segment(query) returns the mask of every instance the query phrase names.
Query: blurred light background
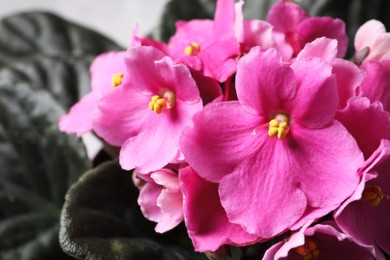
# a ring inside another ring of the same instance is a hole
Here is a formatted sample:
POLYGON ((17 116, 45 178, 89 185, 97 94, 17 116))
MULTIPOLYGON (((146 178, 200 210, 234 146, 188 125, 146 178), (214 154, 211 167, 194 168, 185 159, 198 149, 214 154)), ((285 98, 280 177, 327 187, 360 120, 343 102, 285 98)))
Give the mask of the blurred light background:
POLYGON ((134 27, 138 22, 139 26, 139 35, 143 36, 153 30, 157 24, 161 15, 164 6, 169 0, 0 0, 0 18, 13 14, 33 10, 40 10, 49 11, 59 15, 64 18, 88 27, 93 29, 107 36, 119 44, 124 47, 128 46, 131 38, 131 34, 134 27))

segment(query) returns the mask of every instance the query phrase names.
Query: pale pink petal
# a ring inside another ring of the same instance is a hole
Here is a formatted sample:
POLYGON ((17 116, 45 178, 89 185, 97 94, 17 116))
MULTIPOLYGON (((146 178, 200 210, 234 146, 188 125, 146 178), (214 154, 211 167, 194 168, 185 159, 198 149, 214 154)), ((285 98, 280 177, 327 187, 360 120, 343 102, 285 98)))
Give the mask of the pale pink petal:
POLYGON ((198 174, 209 181, 215 182, 220 181, 221 178, 232 171, 242 160, 255 151, 258 147, 256 143, 257 136, 252 134, 256 127, 260 125, 262 121, 258 116, 252 115, 246 112, 238 102, 234 101, 229 102, 213 103, 208 104, 201 113, 195 115, 193 129, 189 128, 185 129, 180 140, 180 147, 186 159, 198 174))
POLYGON ((374 41, 376 40, 379 35, 386 33, 386 30, 384 25, 380 21, 374 20, 369 20, 361 26, 360 26, 355 35, 354 44, 356 51, 360 51, 366 47, 370 47, 374 45, 374 41))
POLYGON ((241 104, 245 105, 251 111, 265 117, 269 117, 276 110, 285 111, 289 108, 286 107, 287 101, 293 99, 296 93, 296 82, 293 71, 288 67, 282 64, 281 58, 274 48, 263 52, 260 47, 254 47, 248 54, 241 58, 237 66, 236 83, 237 96, 241 104))
POLYGON ((176 191, 168 189, 162 189, 161 193, 157 200, 157 205, 161 210, 162 216, 155 228, 156 232, 163 233, 173 228, 179 224, 184 218, 183 213, 183 197, 180 190, 176 191))
POLYGON ((221 246, 225 244, 241 245, 252 243, 258 238, 249 234, 243 230, 241 226, 231 223, 228 219, 225 212, 220 203, 218 192, 218 184, 208 182, 197 175, 189 166, 180 170, 179 175, 181 185, 184 195, 184 210, 186 227, 193 242, 196 251, 215 251, 221 246))
POLYGON ((163 169, 155 171, 151 174, 151 178, 155 183, 175 192, 180 192, 179 185, 179 180, 176 173, 169 169, 163 168, 163 169))
POLYGON ((360 86, 364 77, 363 72, 353 63, 349 61, 341 59, 335 59, 332 64, 333 68, 333 72, 336 77, 338 91, 339 101, 339 106, 338 104, 339 109, 347 107, 347 102, 349 98, 354 97, 358 94, 360 86))
POLYGON ((324 60, 329 63, 332 63, 335 58, 336 58, 337 52, 337 42, 336 40, 323 37, 316 39, 312 42, 306 44, 305 46, 298 55, 296 59, 297 61, 303 59, 320 58, 324 60))
POLYGON ((60 130, 69 134, 72 133, 76 133, 79 137, 88 132, 92 130, 92 122, 93 114, 97 106, 98 101, 102 96, 96 91, 92 91, 81 99, 78 103, 74 104, 68 113, 59 119, 59 128, 60 130))
POLYGON ((150 220, 155 222, 159 222, 162 217, 161 209, 158 207, 156 202, 161 192, 161 187, 153 182, 147 182, 143 187, 141 190, 137 201, 140 206, 142 212, 145 217, 150 220))
POLYGON ((378 35, 372 46, 370 46, 370 50, 368 55, 365 60, 377 60, 381 61, 382 60, 386 60, 390 59, 390 33, 383 33, 385 34, 378 35))
POLYGON ((383 110, 382 104, 378 102, 371 103, 367 98, 360 97, 356 97, 349 100, 346 108, 337 112, 337 118, 348 130, 356 140, 365 156, 367 158, 377 149, 382 139, 390 139, 390 114, 383 110))
POLYGON ((311 42, 320 37, 326 37, 332 39, 336 39, 338 42, 337 48, 338 47, 337 57, 342 58, 345 56, 348 46, 348 37, 346 33, 345 24, 342 20, 338 19, 334 19, 329 17, 310 17, 300 23, 297 29, 298 34, 302 37, 303 42, 306 43, 311 42))

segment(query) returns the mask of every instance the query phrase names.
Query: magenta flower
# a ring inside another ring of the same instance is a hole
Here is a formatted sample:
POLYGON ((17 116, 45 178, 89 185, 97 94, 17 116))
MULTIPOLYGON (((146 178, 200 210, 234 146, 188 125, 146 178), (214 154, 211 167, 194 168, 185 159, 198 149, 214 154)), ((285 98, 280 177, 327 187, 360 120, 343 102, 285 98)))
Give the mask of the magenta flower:
POLYGON ((367 161, 362 178, 361 182, 355 192, 340 208, 335 214, 335 218, 337 223, 342 229, 346 233, 352 237, 358 242, 362 244, 371 245, 375 246, 376 259, 385 259, 381 250, 390 255, 390 220, 388 216, 390 209, 390 140, 384 140, 379 147, 367 161))
POLYGON ((390 60, 390 33, 386 32, 386 28, 380 21, 374 20, 370 20, 361 26, 356 32, 355 37, 354 43, 356 52, 360 55, 364 55, 359 59, 359 63, 364 62, 371 60, 375 60, 379 61, 384 60, 390 60))
POLYGON ((330 65, 318 59, 296 61, 291 66, 283 65, 281 58, 274 49, 263 52, 256 46, 239 61, 236 78, 238 101, 234 101, 210 104, 194 117, 194 126, 184 130, 180 143, 182 150, 189 164, 200 176, 208 181, 219 183, 219 197, 230 221, 240 225, 248 232, 262 238, 270 238, 290 228, 297 229, 309 220, 325 215, 338 206, 356 189, 359 179, 357 171, 363 163, 363 156, 352 136, 334 117, 338 103, 335 79, 330 65))
POLYGON ((218 0, 214 21, 210 20, 192 20, 188 22, 184 21, 180 21, 176 23, 176 33, 171 38, 168 45, 170 55, 176 62, 180 62, 195 70, 200 71, 205 75, 213 78, 221 82, 223 82, 235 72, 236 68, 236 61, 240 53, 239 45, 235 36, 235 9, 233 0, 218 0))
POLYGON ((144 186, 141 189, 138 199, 138 203, 144 216, 150 220, 158 223, 155 228, 155 232, 163 233, 177 226, 183 219, 183 197, 180 189, 178 175, 170 169, 165 168, 149 173, 149 178, 143 177, 148 180, 144 186))
POLYGON ((223 245, 226 244, 241 246, 257 242, 257 237, 249 234, 239 225, 231 223, 227 217, 225 211, 221 205, 218 193, 218 184, 206 181, 195 173, 191 167, 187 167, 180 170, 179 175, 181 188, 184 195, 184 210, 185 222, 189 235, 192 240, 196 251, 215 251, 223 245))
POLYGON ((180 158, 179 137, 184 127, 192 125, 192 116, 203 108, 197 87, 188 68, 180 64, 173 64, 171 59, 158 50, 152 47, 137 47, 128 50, 125 60, 129 81, 106 95, 100 100, 93 122, 93 127, 97 134, 111 144, 121 146, 120 161, 122 168, 129 169, 138 168, 139 172, 145 173, 157 170, 163 167, 167 164, 180 158))
POLYGON ((279 242, 268 249, 263 258, 263 260, 276 260, 280 259, 289 260, 309 260, 314 259, 318 260, 341 259, 372 260, 374 259, 372 247, 358 244, 352 240, 352 238, 342 233, 336 228, 329 224, 335 224, 331 222, 328 224, 318 224, 312 227, 307 228, 303 228, 299 231, 291 235, 291 237, 286 241, 279 242))
POLYGON ((96 58, 91 65, 90 69, 91 75, 91 92, 82 98, 78 103, 74 104, 67 114, 60 118, 59 125, 60 130, 69 133, 76 133, 78 137, 83 135, 83 134, 92 130, 92 122, 93 114, 97 106, 98 101, 105 95, 116 87, 127 81, 129 79, 125 76, 126 72, 126 69, 124 60, 125 52, 111 52, 102 54, 97 57, 96 58))
POLYGON ((339 19, 335 19, 328 17, 311 17, 298 5, 289 0, 280 0, 277 4, 273 5, 268 14, 268 22, 274 26, 273 32, 276 41, 283 58, 287 60, 298 55, 306 43, 311 42, 317 38, 325 37, 338 40, 338 46, 337 57, 342 58, 346 53, 348 45, 348 38, 345 32, 345 25, 343 21, 339 19))
POLYGON ((390 111, 390 60, 388 61, 383 61, 379 62, 375 61, 371 61, 364 63, 361 67, 364 72, 365 72, 366 76, 363 81, 361 85, 361 95, 369 98, 372 102, 376 101, 380 101, 383 105, 386 111, 390 111))

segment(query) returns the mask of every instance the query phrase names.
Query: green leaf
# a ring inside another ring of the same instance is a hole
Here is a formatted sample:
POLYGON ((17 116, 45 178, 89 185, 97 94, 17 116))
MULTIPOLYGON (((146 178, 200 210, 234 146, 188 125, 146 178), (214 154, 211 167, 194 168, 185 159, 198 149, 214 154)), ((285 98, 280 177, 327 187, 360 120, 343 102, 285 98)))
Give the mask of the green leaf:
POLYGON ((45 56, 41 54, 37 54, 21 59, 17 59, 13 61, 9 61, 6 66, 0 67, 0 78, 2 82, 22 81, 27 83, 35 89, 44 89, 51 93, 53 97, 57 99, 64 107, 68 108, 78 101, 81 97, 90 91, 90 85, 89 66, 93 56, 78 57, 72 56, 45 56))
POLYGON ((134 186, 131 179, 131 173, 121 169, 117 161, 104 164, 87 172, 69 189, 63 209, 61 219, 60 242, 63 250, 69 254, 82 259, 157 259, 167 260, 184 259, 206 259, 204 255, 192 253, 192 248, 183 225, 163 235, 156 234, 154 230, 155 223, 151 223, 144 218, 137 203, 138 190, 134 186))
POLYGON ((28 82, 34 89, 46 89, 60 102, 67 108, 75 103, 90 90, 89 66, 94 57, 103 52, 122 49, 110 40, 96 32, 67 21, 52 14, 41 12, 32 12, 18 14, 0 20, 0 78, 4 81, 10 81, 14 80, 28 82))
POLYGON ((53 14, 42 12, 29 12, 27 13, 22 13, 4 18, 0 22, 0 63, 6 63, 10 60, 25 58, 31 55, 42 54, 49 56, 68 55, 76 56, 95 55, 110 50, 116 50, 121 49, 114 42, 102 36, 98 33, 65 20, 53 14))
POLYGON ((58 244, 59 217, 65 194, 68 188, 89 166, 83 145, 76 138, 60 133, 56 128, 58 116, 64 113, 61 107, 46 91, 34 91, 28 84, 17 82, 0 82, 0 204, 0 259, 69 259, 61 250, 58 244))

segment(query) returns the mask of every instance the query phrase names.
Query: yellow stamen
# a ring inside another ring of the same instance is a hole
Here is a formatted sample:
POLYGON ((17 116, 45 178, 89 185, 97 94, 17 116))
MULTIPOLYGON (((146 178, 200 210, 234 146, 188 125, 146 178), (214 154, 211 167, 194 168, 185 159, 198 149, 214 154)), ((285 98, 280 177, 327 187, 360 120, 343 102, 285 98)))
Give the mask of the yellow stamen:
POLYGON ((363 192, 362 199, 369 202, 374 207, 379 205, 381 201, 385 196, 380 186, 367 184, 363 192))
POLYGON ((112 83, 113 87, 116 87, 122 84, 122 80, 124 76, 124 74, 122 73, 115 73, 112 78, 112 83))
POLYGON ((314 241, 310 240, 303 245, 298 247, 297 247, 295 251, 300 255, 302 256, 304 260, 310 260, 313 258, 317 258, 319 255, 319 250, 317 247, 317 246, 314 241))
POLYGON ((163 93, 162 97, 158 96, 160 95, 156 95, 152 96, 151 100, 148 105, 149 109, 153 111, 158 114, 159 114, 164 110, 168 110, 172 108, 176 101, 176 96, 174 92, 168 90, 163 93))
POLYGON ((279 137, 278 138, 278 139, 282 139, 286 137, 286 136, 289 131, 289 118, 285 115, 281 114, 277 114, 274 120, 273 118, 269 123, 269 127, 268 134, 270 137, 275 136, 279 137))
POLYGON ((199 54, 200 49, 200 45, 196 42, 191 42, 190 44, 185 47, 184 51, 187 56, 196 55, 198 52, 199 54))

